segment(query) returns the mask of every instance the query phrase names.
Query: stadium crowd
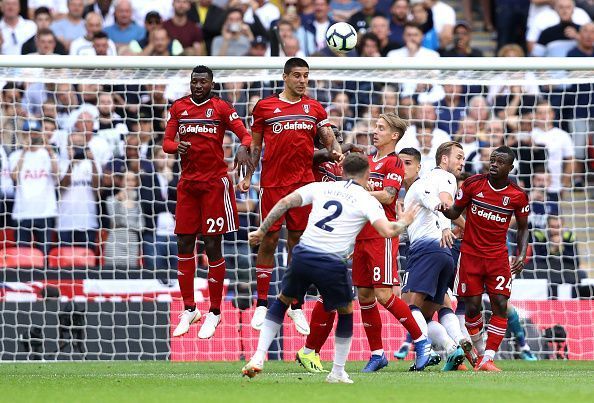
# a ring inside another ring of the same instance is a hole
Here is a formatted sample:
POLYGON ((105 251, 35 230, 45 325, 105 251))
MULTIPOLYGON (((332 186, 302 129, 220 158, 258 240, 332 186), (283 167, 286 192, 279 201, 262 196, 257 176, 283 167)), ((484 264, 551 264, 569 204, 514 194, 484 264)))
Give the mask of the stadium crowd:
MULTIPOLYGON (((143 269, 167 278, 176 272, 176 238, 173 230, 179 165, 161 149, 168 106, 185 93, 187 85, 111 85, 51 83, 21 83, 10 81, 1 84, 0 121, 1 212, 3 237, 20 245, 33 244, 47 255, 57 245, 78 245, 102 254, 101 265, 125 272, 143 269)), ((383 57, 481 57, 484 52, 472 46, 472 1, 462 0, 464 20, 458 20, 449 0, 285 0, 279 3, 265 0, 179 0, 152 2, 137 0, 81 0, 27 1, 4 0, 1 7, 0 32, 1 55, 168 55, 383 57), (336 55, 326 46, 325 31, 335 21, 349 21, 360 34, 359 46, 346 55, 336 55)), ((412 125, 396 148, 414 147, 422 151, 424 172, 434 167, 437 146, 452 139, 462 142, 467 159, 465 169, 468 174, 486 172, 491 149, 505 144, 515 149, 518 159, 514 177, 530 192, 533 256, 524 275, 547 279, 553 283, 577 283, 588 275, 580 267, 576 237, 560 216, 560 203, 570 189, 586 184, 590 138, 594 123, 590 99, 593 89, 591 84, 569 87, 537 86, 530 73, 520 73, 526 85, 505 85, 508 76, 502 75, 495 85, 476 86, 334 81, 315 81, 308 92, 325 106, 332 123, 345 134, 345 142, 369 147, 371 130, 380 113, 396 112, 412 125)), ((550 56, 588 57, 594 55, 593 5, 587 0, 482 0, 483 28, 497 36, 497 57, 550 56)), ((226 237, 223 249, 234 279, 244 282, 254 278, 246 232, 256 223, 258 204, 258 174, 249 193, 236 192, 241 230, 226 237)), ((218 85, 219 96, 232 103, 247 126, 254 103, 279 87, 273 82, 235 82, 218 85)), ((237 139, 228 133, 224 145, 231 172, 237 139)))

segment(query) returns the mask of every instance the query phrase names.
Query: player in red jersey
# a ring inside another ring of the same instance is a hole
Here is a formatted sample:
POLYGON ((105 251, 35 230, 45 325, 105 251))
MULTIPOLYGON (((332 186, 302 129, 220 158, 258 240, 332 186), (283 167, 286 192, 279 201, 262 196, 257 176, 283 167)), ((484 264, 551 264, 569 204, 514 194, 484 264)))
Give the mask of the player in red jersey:
MULTIPOLYGON (((363 372, 374 372, 389 364, 384 353, 381 332, 382 325, 377 302, 384 306, 412 335, 417 356, 416 370, 423 370, 429 359, 430 344, 422 333, 414 318, 408 305, 393 293, 392 287, 399 284, 397 269, 397 254, 399 243, 399 238, 383 239, 372 226, 366 225, 357 237, 353 255, 353 283, 357 288, 362 320, 371 350, 371 357, 363 372)), ((373 133, 373 144, 378 149, 375 155, 369 156, 370 172, 369 186, 372 194, 382 203, 387 217, 391 221, 396 221, 396 201, 404 176, 404 165, 395 152, 395 146, 402 137, 408 126, 406 122, 394 113, 381 114, 373 133)))
POLYGON ((528 243, 528 227, 529 201, 525 192, 517 185, 509 181, 509 173, 512 169, 515 157, 513 152, 509 147, 503 146, 496 149, 491 153, 489 174, 475 175, 465 180, 458 193, 455 203, 451 206, 441 205, 440 209, 449 219, 457 219, 466 208, 466 222, 454 286, 454 291, 465 301, 465 317, 467 330, 475 343, 482 338, 483 319, 481 314, 482 306, 482 295, 485 289, 489 296, 493 313, 488 328, 488 335, 484 357, 475 365, 475 370, 492 371, 500 371, 493 363, 494 356, 505 334, 507 326, 507 306, 511 291, 512 276, 522 272, 528 243), (506 236, 513 214, 516 218, 518 229, 517 237, 519 256, 508 257, 506 236))
MULTIPOLYGON (((305 60, 298 58, 291 58, 285 64, 283 74, 285 86, 282 92, 261 100, 255 106, 253 112, 251 155, 253 167, 258 165, 264 141, 265 147, 262 163, 260 199, 261 219, 265 218, 277 202, 298 188, 314 181, 311 167, 314 150, 314 138, 318 133, 321 142, 331 155, 333 160, 341 160, 342 152, 328 121, 326 111, 319 102, 305 95, 309 78, 309 66, 305 60)), ((287 246, 290 254, 293 246, 297 244, 302 233, 306 226, 310 210, 310 206, 290 210, 273 225, 264 238, 259 248, 256 263, 257 289, 258 296, 257 307, 251 322, 252 327, 259 330, 263 324, 267 310, 269 288, 271 275, 275 263, 274 254, 278 243, 280 227, 285 220, 288 232, 287 246)), ((294 305, 288 314, 294 321, 298 331, 303 334, 309 334, 309 326, 299 304, 294 305)))
MULTIPOLYGON (((198 334, 199 338, 206 339, 212 337, 220 321, 220 308, 226 267, 221 248, 222 234, 237 231, 238 219, 233 182, 228 175, 223 149, 223 138, 226 130, 232 130, 242 141, 236 156, 237 169, 241 172, 253 169, 247 148, 252 139, 234 108, 227 102, 211 94, 213 83, 213 71, 205 66, 196 66, 191 75, 190 88, 191 94, 174 102, 170 109, 162 149, 169 154, 180 154, 182 171, 177 190, 176 226, 175 231, 178 237, 178 278, 185 308, 180 317, 180 321, 172 336, 181 336, 187 332, 191 324, 199 320, 201 316, 194 301, 195 249, 197 234, 201 234, 209 264, 208 278, 210 309, 198 334)), ((249 183, 244 180, 239 185, 242 190, 249 188, 249 183)))

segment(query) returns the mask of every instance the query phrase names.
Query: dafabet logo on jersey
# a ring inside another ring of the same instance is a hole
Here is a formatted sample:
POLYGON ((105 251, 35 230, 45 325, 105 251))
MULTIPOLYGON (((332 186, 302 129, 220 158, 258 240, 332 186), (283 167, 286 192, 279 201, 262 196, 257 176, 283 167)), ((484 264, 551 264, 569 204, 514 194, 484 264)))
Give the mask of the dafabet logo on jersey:
POLYGON ((195 133, 204 133, 215 134, 218 132, 217 131, 216 127, 212 126, 196 125, 180 125, 178 131, 180 135, 195 133))
POLYGON ((291 122, 279 123, 281 122, 272 124, 272 129, 273 133, 278 134, 285 130, 305 130, 309 131, 313 129, 315 125, 301 122, 291 122))
POLYGON ((471 208, 471 212, 481 217, 491 221, 494 221, 503 223, 507 222, 507 217, 503 217, 496 213, 494 213, 490 211, 488 212, 480 208, 473 204, 471 208))

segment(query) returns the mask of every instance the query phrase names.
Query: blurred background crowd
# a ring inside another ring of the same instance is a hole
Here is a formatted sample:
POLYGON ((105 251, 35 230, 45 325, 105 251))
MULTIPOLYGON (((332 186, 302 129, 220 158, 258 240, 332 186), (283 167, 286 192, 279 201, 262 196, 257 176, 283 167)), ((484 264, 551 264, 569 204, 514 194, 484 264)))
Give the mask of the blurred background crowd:
MULTIPOLYGON (((145 55, 298 56, 418 58, 499 56, 504 57, 545 56, 591 57, 594 53, 593 0, 393 0, 284 0, 280 2, 261 0, 119 0, 2 0, 0 26, 1 55, 145 55), (336 21, 349 21, 359 33, 358 47, 346 55, 334 55, 325 42, 325 30, 336 21)), ((124 273, 140 272, 166 279, 175 278, 177 245, 173 230, 179 166, 175 156, 166 155, 161 148, 168 105, 188 92, 189 81, 167 85, 111 85, 6 81, 0 84, 0 205, 2 246, 32 245, 45 256, 66 245, 80 246, 97 255, 96 265, 124 273)), ((576 224, 575 216, 585 213, 590 168, 593 122, 592 84, 539 86, 534 73, 502 73, 485 85, 474 85, 322 80, 311 82, 309 94, 325 106, 332 123, 344 133, 345 141, 372 148, 369 136, 380 113, 395 111, 412 124, 397 148, 415 147, 421 150, 423 171, 435 167, 435 151, 443 141, 458 140, 464 145, 467 175, 486 172, 490 150, 506 143, 518 154, 514 178, 530 192, 532 239, 531 255, 526 277, 546 278, 550 283, 578 283, 592 272, 582 257, 589 254, 588 222, 576 224), (522 80, 523 85, 507 85, 510 79, 522 80)), ((251 192, 236 195, 241 218, 240 232, 227 235, 224 247, 231 278, 252 279, 250 251, 246 241, 249 227, 257 224, 259 175, 255 175, 251 192)), ((257 100, 278 90, 281 83, 235 81, 216 86, 217 94, 232 103, 249 128, 249 114, 257 100)), ((228 132, 224 145, 231 172, 237 140, 228 132)), ((286 255, 282 242, 278 254, 286 255)))

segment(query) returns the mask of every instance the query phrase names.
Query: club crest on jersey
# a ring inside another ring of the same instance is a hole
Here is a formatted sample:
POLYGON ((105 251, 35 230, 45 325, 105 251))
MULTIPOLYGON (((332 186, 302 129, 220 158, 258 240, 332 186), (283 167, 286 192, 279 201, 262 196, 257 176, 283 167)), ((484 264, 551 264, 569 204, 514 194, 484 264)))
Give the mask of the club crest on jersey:
POLYGON ((214 110, 212 108, 208 108, 206 111, 206 117, 209 118, 213 115, 214 110))
POLYGON ((463 195, 463 190, 460 188, 458 191, 457 195, 457 199, 460 200, 462 199, 463 195))
POLYGON ((309 114, 309 109, 310 111, 309 104, 304 104, 303 107, 305 113, 308 114, 309 114))
POLYGON ((503 199, 503 205, 506 206, 509 204, 510 198, 508 196, 504 196, 503 199))

